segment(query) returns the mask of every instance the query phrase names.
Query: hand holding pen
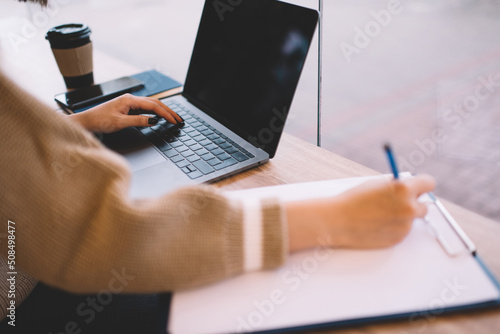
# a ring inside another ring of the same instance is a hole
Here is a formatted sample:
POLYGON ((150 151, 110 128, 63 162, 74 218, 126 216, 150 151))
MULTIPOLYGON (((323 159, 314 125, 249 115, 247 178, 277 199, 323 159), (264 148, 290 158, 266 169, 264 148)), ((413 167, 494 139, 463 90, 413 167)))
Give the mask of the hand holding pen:
MULTIPOLYGON (((427 205, 418 201, 421 195, 433 190, 435 186, 434 178, 426 175, 421 175, 407 179, 388 182, 385 178, 366 182, 339 195, 331 198, 314 199, 287 203, 287 214, 290 251, 294 251, 317 246, 319 241, 323 240, 321 246, 326 246, 363 249, 389 247, 403 240, 410 231, 415 218, 424 218, 427 213, 427 205)), ((397 177, 397 168, 394 163, 397 177)))
MULTIPOLYGON (((474 254, 476 250, 475 246, 454 220, 449 214, 441 203, 432 192, 430 191, 425 194, 429 197, 427 201, 422 201, 420 205, 427 205, 426 211, 429 211, 430 206, 434 206, 438 215, 440 215, 442 219, 448 223, 452 229, 459 237, 467 250, 474 254)), ((460 255, 461 252, 452 249, 444 237, 434 226, 427 214, 422 217, 425 222, 440 245, 447 254, 452 257, 460 255)), ((399 181, 399 173, 395 158, 391 146, 385 143, 384 147, 395 181, 399 181)))

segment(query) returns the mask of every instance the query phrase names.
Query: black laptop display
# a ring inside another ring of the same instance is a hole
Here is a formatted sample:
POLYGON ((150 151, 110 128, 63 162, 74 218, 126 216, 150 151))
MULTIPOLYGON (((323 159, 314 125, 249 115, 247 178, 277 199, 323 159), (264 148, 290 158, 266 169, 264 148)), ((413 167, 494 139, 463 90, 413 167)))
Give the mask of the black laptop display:
POLYGON ((264 150, 272 158, 276 151, 286 116, 291 104, 314 32, 318 16, 316 11, 271 0, 243 1, 231 10, 215 6, 212 1, 206 1, 185 84, 183 95, 192 103, 254 145, 264 150))

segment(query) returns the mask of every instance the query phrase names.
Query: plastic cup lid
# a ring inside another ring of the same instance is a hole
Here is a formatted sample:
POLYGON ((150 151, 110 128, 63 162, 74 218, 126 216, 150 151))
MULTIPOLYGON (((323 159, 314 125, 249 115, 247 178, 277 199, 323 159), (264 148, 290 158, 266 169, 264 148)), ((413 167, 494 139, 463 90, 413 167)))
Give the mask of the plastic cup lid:
POLYGON ((50 41, 58 40, 62 41, 75 40, 83 38, 89 37, 91 31, 89 27, 85 24, 70 23, 72 24, 65 24, 54 27, 49 30, 46 35, 45 38, 50 41))

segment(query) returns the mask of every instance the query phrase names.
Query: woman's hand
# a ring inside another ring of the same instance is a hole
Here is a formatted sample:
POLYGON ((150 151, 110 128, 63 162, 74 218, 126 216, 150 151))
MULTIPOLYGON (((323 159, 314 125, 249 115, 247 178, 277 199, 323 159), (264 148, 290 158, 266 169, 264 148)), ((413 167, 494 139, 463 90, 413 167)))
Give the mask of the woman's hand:
POLYGON ((121 96, 90 109, 83 112, 68 116, 79 123, 89 131, 104 133, 109 133, 117 131, 127 127, 137 126, 142 127, 155 125, 158 122, 156 118, 138 114, 143 113, 153 113, 165 119, 172 124, 176 124, 183 121, 181 117, 157 99, 146 97, 138 97, 130 94, 126 94, 121 96))
POLYGON ((328 240, 328 246, 354 248, 370 248, 387 247, 398 243, 407 235, 411 228, 413 220, 418 217, 424 217, 427 212, 427 206, 417 201, 419 196, 434 189, 436 183, 432 177, 424 175, 401 181, 388 180, 368 182, 331 199, 324 199, 312 201, 290 203, 287 207, 287 212, 289 227, 290 247, 291 251, 317 246, 320 240, 328 240))

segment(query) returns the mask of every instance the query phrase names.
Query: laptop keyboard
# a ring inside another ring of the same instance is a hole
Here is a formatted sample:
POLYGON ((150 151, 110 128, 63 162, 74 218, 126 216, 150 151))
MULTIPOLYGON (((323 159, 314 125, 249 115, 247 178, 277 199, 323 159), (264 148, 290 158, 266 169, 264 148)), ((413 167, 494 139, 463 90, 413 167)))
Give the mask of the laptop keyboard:
POLYGON ((181 105, 172 101, 168 101, 167 105, 185 120, 185 124, 182 126, 170 124, 163 118, 159 119, 158 124, 148 128, 139 129, 162 153, 165 157, 173 162, 187 175, 192 179, 195 179, 247 160, 255 156, 223 134, 181 105))

